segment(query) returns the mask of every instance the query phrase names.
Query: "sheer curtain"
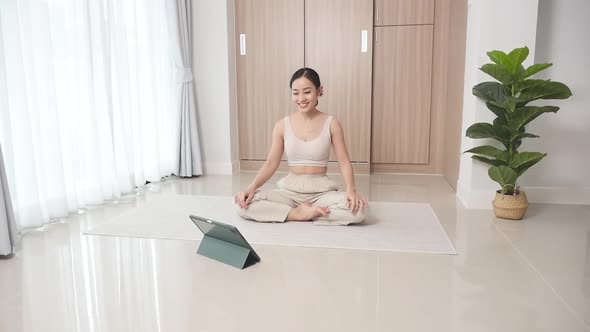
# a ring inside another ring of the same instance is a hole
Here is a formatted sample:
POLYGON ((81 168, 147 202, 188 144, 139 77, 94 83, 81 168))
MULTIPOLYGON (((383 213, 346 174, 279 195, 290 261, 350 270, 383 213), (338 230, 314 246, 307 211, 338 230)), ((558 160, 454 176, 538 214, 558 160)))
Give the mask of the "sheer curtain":
POLYGON ((165 0, 1 0, 0 5, 0 134, 18 229, 37 227, 53 218, 62 217, 87 204, 96 204, 119 196, 149 182, 157 182, 163 177, 178 172, 179 162, 180 120, 179 103, 182 80, 178 79, 178 68, 183 68, 179 53, 176 10, 173 1, 165 0))
POLYGON ((0 143, 0 258, 3 256, 10 256, 13 252, 16 239, 16 223, 15 223, 11 197, 8 188, 7 177, 5 173, 5 169, 2 149, 2 145, 0 143))

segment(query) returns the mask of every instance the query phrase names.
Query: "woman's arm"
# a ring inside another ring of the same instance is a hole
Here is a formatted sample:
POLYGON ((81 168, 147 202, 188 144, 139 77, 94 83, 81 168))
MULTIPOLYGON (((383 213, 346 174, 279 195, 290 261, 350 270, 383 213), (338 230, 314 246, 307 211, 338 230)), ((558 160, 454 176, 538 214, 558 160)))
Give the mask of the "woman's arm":
POLYGON ((234 198, 234 202, 244 209, 246 209, 253 199, 255 195, 256 190, 270 179, 280 164, 281 158, 283 154, 284 145, 283 140, 283 121, 277 121, 273 130, 271 147, 266 161, 261 168, 254 180, 243 192, 239 192, 234 198))
POLYGON ((359 208, 364 209, 367 205, 366 200, 356 193, 356 188, 353 170, 349 157, 346 145, 345 143, 343 129, 340 123, 337 119, 333 119, 331 126, 331 131, 333 148, 341 170, 346 186, 346 192, 347 206, 351 208, 354 214, 359 208))
POLYGON ((254 191, 266 183, 273 175, 276 171, 280 164, 284 149, 283 132, 283 120, 280 120, 275 124, 272 135, 272 141, 270 150, 265 163, 263 165, 259 171, 256 177, 253 181, 248 187, 248 189, 254 190, 254 191))
POLYGON ((335 154, 339 164, 346 186, 346 192, 356 192, 353 169, 349 157, 346 145, 345 143, 343 129, 340 122, 334 118, 331 124, 331 128, 332 142, 335 154))

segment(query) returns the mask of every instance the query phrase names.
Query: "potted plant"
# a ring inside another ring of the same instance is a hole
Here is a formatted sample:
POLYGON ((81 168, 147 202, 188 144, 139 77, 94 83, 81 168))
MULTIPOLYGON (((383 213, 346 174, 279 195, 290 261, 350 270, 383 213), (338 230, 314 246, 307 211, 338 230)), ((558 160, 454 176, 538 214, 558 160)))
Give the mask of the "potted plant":
POLYGON ((497 80, 485 82, 473 86, 473 94, 485 102, 488 109, 497 116, 492 123, 475 123, 467 129, 466 136, 473 139, 493 139, 500 144, 478 146, 464 152, 473 154, 472 158, 489 165, 488 174, 491 179, 499 184, 501 189, 497 191, 493 202, 494 211, 497 217, 508 219, 522 219, 528 206, 526 195, 517 185, 517 179, 532 166, 536 164, 548 154, 540 152, 518 151, 524 138, 538 138, 538 135, 526 132, 525 126, 544 113, 556 113, 560 107, 552 106, 528 106, 530 102, 540 99, 566 99, 572 95, 570 90, 565 84, 549 80, 533 79, 529 77, 553 65, 548 63, 535 64, 525 69, 522 64, 529 54, 529 48, 515 48, 509 54, 496 50, 486 53, 492 62, 482 66, 480 70, 497 80))

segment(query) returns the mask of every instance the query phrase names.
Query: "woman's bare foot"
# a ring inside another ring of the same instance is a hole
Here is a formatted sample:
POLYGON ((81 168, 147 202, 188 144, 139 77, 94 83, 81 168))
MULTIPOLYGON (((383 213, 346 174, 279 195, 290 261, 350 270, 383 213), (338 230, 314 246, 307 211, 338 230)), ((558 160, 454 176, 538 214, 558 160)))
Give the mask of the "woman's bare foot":
POLYGON ((327 207, 317 206, 313 206, 308 203, 303 203, 295 208, 291 209, 287 217, 287 221, 309 221, 315 218, 328 215, 330 211, 327 207))

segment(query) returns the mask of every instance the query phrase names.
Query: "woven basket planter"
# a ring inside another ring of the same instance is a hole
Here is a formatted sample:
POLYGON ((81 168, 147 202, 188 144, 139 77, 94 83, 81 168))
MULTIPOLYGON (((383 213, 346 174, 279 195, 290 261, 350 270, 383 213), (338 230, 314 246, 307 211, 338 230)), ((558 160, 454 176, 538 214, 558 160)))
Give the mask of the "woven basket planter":
POLYGON ((494 208, 494 212, 496 217, 505 219, 518 220, 522 219, 524 216, 528 207, 528 201, 525 192, 521 190, 517 195, 505 195, 497 191, 495 198, 492 203, 494 208))

